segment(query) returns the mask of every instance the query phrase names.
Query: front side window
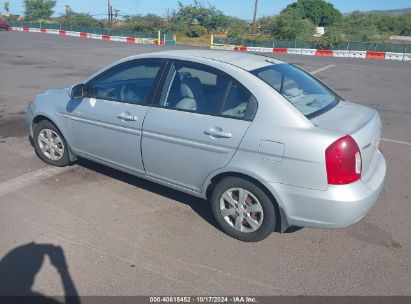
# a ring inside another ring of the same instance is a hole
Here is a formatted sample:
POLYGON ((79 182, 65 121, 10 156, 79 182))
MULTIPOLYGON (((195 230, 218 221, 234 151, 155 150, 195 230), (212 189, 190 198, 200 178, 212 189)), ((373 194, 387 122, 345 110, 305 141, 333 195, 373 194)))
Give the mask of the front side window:
POLYGON ((274 64, 250 72, 268 84, 283 96, 299 110, 303 114, 308 117, 312 117, 334 106, 340 99, 336 94, 316 79, 300 69, 288 64, 274 64))
POLYGON ((119 101, 136 104, 146 104, 150 95, 154 83, 161 66, 162 62, 129 62, 113 68, 90 81, 86 86, 86 96, 98 99, 102 99, 119 101))

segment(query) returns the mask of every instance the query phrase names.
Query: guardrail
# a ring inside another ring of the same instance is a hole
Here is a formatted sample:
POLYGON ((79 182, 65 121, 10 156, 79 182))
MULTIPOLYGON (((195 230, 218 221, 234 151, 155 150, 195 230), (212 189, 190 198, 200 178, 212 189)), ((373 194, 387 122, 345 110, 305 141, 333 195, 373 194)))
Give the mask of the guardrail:
POLYGON ((267 42, 256 45, 239 44, 233 43, 239 41, 216 38, 211 34, 210 45, 211 49, 242 51, 269 53, 286 54, 284 53, 312 56, 320 56, 354 58, 375 59, 381 59, 405 61, 411 61, 411 45, 405 44, 391 44, 363 43, 356 43, 350 42, 337 44, 337 49, 324 49, 312 47, 313 45, 307 42, 296 41, 283 41, 285 40, 267 42))
POLYGON ((37 32, 62 35, 63 36, 71 36, 83 38, 97 39, 101 40, 122 42, 143 44, 172 45, 176 45, 176 35, 163 34, 159 31, 156 33, 146 33, 138 32, 107 28, 87 27, 70 25, 47 23, 37 23, 15 22, 10 24, 13 30, 31 32, 37 32))

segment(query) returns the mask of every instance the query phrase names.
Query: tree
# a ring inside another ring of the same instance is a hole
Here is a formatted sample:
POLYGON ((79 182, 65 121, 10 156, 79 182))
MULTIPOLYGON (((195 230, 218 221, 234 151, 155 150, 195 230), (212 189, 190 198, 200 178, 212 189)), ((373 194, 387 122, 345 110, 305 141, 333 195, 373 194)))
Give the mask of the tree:
POLYGON ((67 9, 65 15, 64 15, 55 19, 58 22, 63 24, 67 24, 80 26, 99 27, 103 26, 103 22, 102 20, 98 20, 92 17, 91 15, 83 13, 77 13, 71 10, 72 9, 67 9))
POLYGON ((219 22, 224 22, 223 13, 215 8, 214 6, 204 6, 199 0, 194 0, 193 4, 185 5, 179 2, 179 8, 176 14, 176 21, 186 23, 190 29, 195 25, 199 25, 207 29, 208 33, 209 32, 216 29, 220 26, 219 22))
POLYGON ((265 17, 259 19, 258 26, 260 34, 268 35, 277 39, 307 39, 311 37, 314 32, 314 24, 308 19, 302 18, 300 12, 296 10, 288 10, 282 12, 279 16, 265 17))
POLYGON ((228 38, 242 38, 249 33, 249 29, 250 25, 247 21, 234 17, 228 17, 229 23, 228 38))
POLYGON ((298 0, 298 1, 287 6, 280 14, 280 15, 292 12, 295 13, 295 16, 301 19, 307 19, 311 21, 315 26, 328 26, 333 24, 337 22, 342 19, 342 15, 332 4, 327 2, 323 0, 298 0))
POLYGON ((52 15, 54 13, 53 8, 54 8, 56 4, 56 0, 24 0, 25 12, 25 16, 27 19, 32 21, 44 19, 49 19, 52 15))
POLYGON ((151 33, 156 31, 159 30, 163 30, 165 26, 165 22, 163 18, 154 14, 148 14, 146 15, 126 16, 125 19, 125 29, 133 31, 151 33))

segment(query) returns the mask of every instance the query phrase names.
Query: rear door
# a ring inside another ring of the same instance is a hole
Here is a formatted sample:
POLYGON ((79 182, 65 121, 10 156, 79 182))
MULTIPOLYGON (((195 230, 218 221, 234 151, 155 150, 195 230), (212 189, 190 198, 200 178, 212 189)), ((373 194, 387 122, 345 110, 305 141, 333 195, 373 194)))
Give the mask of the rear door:
POLYGON ((86 84, 86 97, 81 100, 71 100, 67 106, 70 120, 73 147, 79 155, 109 163, 126 170, 144 174, 144 168, 141 156, 141 134, 143 121, 150 104, 157 81, 157 77, 161 72, 163 61, 159 60, 154 61, 145 59, 123 63, 99 75, 86 84))
POLYGON ((189 62, 175 61, 171 66, 168 73, 164 78, 164 84, 162 92, 158 97, 157 104, 148 110, 143 126, 142 149, 143 159, 147 175, 195 191, 200 191, 207 176, 216 169, 223 167, 230 161, 250 124, 256 107, 256 101, 246 89, 229 76, 217 70, 204 65, 189 62))

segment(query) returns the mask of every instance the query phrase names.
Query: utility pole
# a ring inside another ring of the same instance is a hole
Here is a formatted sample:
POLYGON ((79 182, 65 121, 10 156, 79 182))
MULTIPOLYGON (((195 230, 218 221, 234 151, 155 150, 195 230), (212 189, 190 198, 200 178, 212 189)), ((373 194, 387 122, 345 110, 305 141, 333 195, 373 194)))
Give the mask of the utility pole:
POLYGON ((112 6, 110 4, 110 0, 108 0, 107 5, 108 5, 107 9, 108 7, 108 27, 111 27, 112 25, 112 17, 113 15, 112 10, 112 6))
POLYGON ((255 0, 254 13, 253 17, 252 30, 252 35, 256 34, 255 33, 256 19, 258 4, 258 0, 255 0))

